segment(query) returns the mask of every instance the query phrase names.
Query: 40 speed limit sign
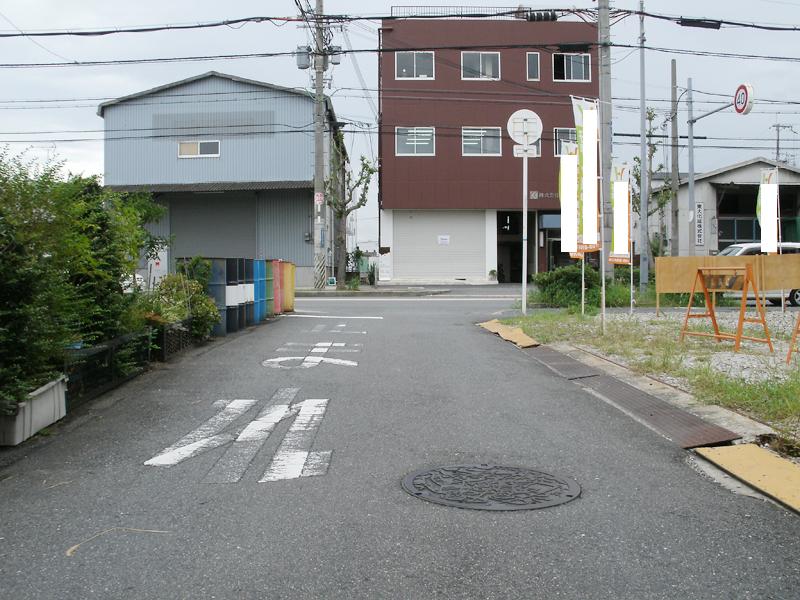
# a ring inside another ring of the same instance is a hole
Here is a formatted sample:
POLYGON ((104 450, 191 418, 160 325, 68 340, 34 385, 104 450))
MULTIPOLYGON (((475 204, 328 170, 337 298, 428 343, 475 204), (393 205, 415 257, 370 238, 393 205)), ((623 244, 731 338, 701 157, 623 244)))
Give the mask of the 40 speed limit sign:
POLYGON ((736 113, 744 115, 749 113, 751 111, 753 103, 753 89, 751 85, 744 82, 743 84, 739 85, 734 95, 733 105, 736 113))

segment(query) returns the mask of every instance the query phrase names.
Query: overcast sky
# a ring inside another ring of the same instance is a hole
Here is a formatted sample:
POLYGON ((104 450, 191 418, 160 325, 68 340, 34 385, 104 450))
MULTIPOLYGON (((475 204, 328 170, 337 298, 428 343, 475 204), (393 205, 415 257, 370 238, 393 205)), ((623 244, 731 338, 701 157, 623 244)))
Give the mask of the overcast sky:
MULTIPOLYGON (((32 156, 61 158, 72 173, 103 174, 102 119, 96 115, 96 105, 103 99, 114 98, 212 70, 291 87, 311 87, 310 72, 297 70, 293 56, 255 59, 121 66, 3 69, 0 96, 0 140, 27 140, 12 144, 13 151, 27 150, 32 156), (56 100, 56 102, 9 104, 10 100, 56 100), (65 138, 95 138, 99 141, 56 142, 65 138)), ((738 116, 730 109, 698 122, 694 135, 729 139, 696 141, 696 171, 701 172, 758 156, 775 157, 775 123, 800 127, 800 63, 676 55, 680 87, 692 76, 695 90, 731 96, 739 83, 750 82, 757 102, 749 116, 738 116), (796 104, 757 103, 759 99, 799 102, 796 104), (702 146, 732 146, 729 150, 702 146)), ((49 62, 288 51, 308 41, 308 32, 292 23, 281 27, 263 23, 231 28, 140 34, 124 34, 95 38, 21 38, 0 40, 2 63, 49 62)), ((96 0, 6 0, 0 4, 0 30, 41 30, 199 22, 253 16, 294 16, 297 11, 292 0, 219 2, 210 0, 114 2, 96 0)), ((712 30, 681 27, 673 23, 649 19, 645 23, 648 46, 767 55, 800 56, 800 32, 764 32, 751 29, 712 30)), ((755 0, 649 1, 644 5, 647 11, 674 15, 800 25, 800 0, 755 0)), ((639 53, 628 49, 612 49, 612 94, 614 98, 614 130, 618 133, 638 133, 639 53)), ((332 86, 329 90, 339 118, 375 124, 375 117, 363 94, 352 56, 348 56, 332 71, 332 86)), ((663 123, 670 91, 670 53, 647 52, 646 94, 649 105, 661 110, 655 124, 663 123)), ((338 14, 384 15, 401 2, 326 0, 325 12, 338 14)), ((363 248, 374 248, 377 240, 377 213, 373 181, 372 201, 359 215, 359 237, 363 248)), ((377 20, 347 26, 353 48, 374 48, 377 44, 377 20)), ((639 20, 630 16, 612 26, 612 41, 621 44, 638 44, 639 20)), ((377 97, 377 62, 375 54, 360 54, 356 57, 369 92, 377 97)), ((352 157, 362 154, 374 158, 378 143, 366 135, 353 134, 346 139, 352 157)), ((791 162, 800 158, 798 135, 786 129, 781 131, 781 154, 791 162)), ((628 162, 639 152, 636 139, 616 138, 614 158, 628 162)), ((596 8, 596 2, 522 2, 533 8, 596 8)), ((722 97, 695 93, 695 116, 717 107, 722 97)), ((638 0, 616 0, 613 8, 638 9, 638 0)), ((485 6, 515 6, 514 2, 496 4, 463 0, 458 5, 485 6)), ((686 105, 681 102, 680 133, 686 135, 686 105)), ((334 44, 348 47, 342 31, 335 31, 334 44)), ((687 169, 687 152, 681 149, 681 171, 687 169)))

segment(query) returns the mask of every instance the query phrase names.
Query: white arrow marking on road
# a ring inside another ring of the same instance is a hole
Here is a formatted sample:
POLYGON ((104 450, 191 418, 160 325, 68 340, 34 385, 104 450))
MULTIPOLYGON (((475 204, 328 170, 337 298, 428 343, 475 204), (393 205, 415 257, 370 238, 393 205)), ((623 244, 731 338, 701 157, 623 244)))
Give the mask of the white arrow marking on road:
POLYGON ((174 444, 166 448, 159 454, 143 464, 151 466, 172 466, 203 452, 220 446, 231 441, 234 437, 230 434, 216 435, 228 425, 250 409, 257 401, 253 399, 238 399, 231 401, 216 415, 208 420, 199 427, 182 438, 174 444))
POLYGON ((271 463, 259 482, 266 482, 297 478, 303 476, 324 474, 327 470, 330 458, 330 453, 322 452, 312 453, 308 450, 313 443, 325 412, 328 403, 328 399, 309 399, 298 404, 299 412, 273 458, 271 463), (309 466, 308 475, 305 471, 307 462, 309 466))

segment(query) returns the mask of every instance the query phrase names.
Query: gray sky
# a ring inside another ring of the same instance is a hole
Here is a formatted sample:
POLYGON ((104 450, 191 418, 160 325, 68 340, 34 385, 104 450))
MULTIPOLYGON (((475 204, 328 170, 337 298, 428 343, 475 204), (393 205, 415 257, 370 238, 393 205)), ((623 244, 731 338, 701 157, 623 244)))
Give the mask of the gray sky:
MULTIPOLYGON (((63 158, 69 171, 87 174, 103 173, 102 120, 95 113, 99 100, 73 101, 84 98, 114 98, 211 70, 216 70, 281 85, 310 87, 310 72, 296 69, 293 57, 270 58, 147 65, 21 69, 3 69, 0 97, 0 140, 42 140, 11 144, 14 151, 28 150, 30 156, 63 158), (7 104, 8 100, 63 100, 50 103, 7 104), (99 141, 52 142, 60 138, 95 138, 99 141)), ((800 102, 800 62, 779 62, 680 55, 677 59, 679 86, 692 76, 696 91, 731 95, 741 81, 754 85, 756 104, 748 116, 738 116, 731 109, 698 122, 695 135, 724 138, 757 138, 750 140, 697 140, 696 169, 700 172, 757 156, 775 157, 775 123, 792 125, 800 132, 800 104, 758 103, 758 98, 800 102), (731 149, 703 148, 711 146, 735 146, 731 149)), ((233 28, 140 34, 124 34, 95 38, 48 38, 0 40, 2 63, 139 58, 174 56, 289 51, 306 42, 309 33, 292 23, 279 27, 265 23, 233 28)), ((129 3, 94 0, 6 0, 0 4, 0 13, 22 30, 59 29, 197 22, 252 16, 294 16, 297 11, 292 0, 220 2, 204 0, 159 2, 148 0, 129 3)), ((780 33, 743 29, 710 30, 681 27, 675 24, 647 19, 645 25, 648 46, 770 55, 800 56, 800 33, 780 33)), ((648 1, 644 4, 647 11, 676 15, 800 25, 800 1, 772 0, 648 1)), ((612 52, 612 88, 615 132, 638 133, 639 52, 615 47, 612 52)), ((375 119, 357 77, 352 57, 348 56, 333 71, 331 93, 338 116, 344 119, 374 123, 375 119)), ((661 126, 668 104, 656 100, 670 98, 670 54, 647 52, 647 104, 661 110, 655 124, 661 126)), ((326 0, 326 13, 384 15, 402 2, 326 0)), ((363 248, 374 248, 377 238, 376 183, 373 179, 372 199, 359 216, 359 238, 363 248)), ((377 44, 377 21, 347 26, 353 48, 374 48, 377 44)), ((614 43, 637 44, 639 20, 630 16, 611 28, 614 43)), ((352 156, 375 157, 377 139, 356 133, 346 140, 352 156)), ((357 59, 370 93, 377 97, 377 55, 359 54, 357 59)), ((614 152, 616 159, 629 162, 639 151, 636 139, 616 138, 614 152)), ((781 149, 790 161, 800 158, 800 136, 783 129, 781 149)), ((716 108, 722 97, 696 93, 695 115, 716 108)), ((596 2, 522 2, 534 8, 596 7, 596 2)), ((459 5, 512 6, 518 3, 491 3, 462 0, 459 5)), ((616 8, 637 9, 636 0, 612 1, 616 8)), ((686 105, 681 103, 680 134, 686 135, 686 105)), ((333 43, 347 47, 343 34, 336 30, 333 43)), ((681 150, 681 170, 687 169, 687 151, 681 150)), ((0 16, 0 30, 9 31, 13 27, 0 16)))

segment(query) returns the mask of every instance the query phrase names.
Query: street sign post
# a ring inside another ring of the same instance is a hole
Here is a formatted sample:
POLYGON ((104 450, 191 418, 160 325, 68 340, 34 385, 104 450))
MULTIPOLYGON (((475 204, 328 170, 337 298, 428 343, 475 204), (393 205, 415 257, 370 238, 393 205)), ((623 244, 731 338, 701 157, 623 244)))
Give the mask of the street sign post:
POLYGON ((740 84, 735 92, 733 105, 736 112, 743 115, 747 114, 751 111, 753 103, 753 89, 751 85, 747 83, 740 84))
POLYGON ((514 156, 523 158, 523 180, 522 195, 523 199, 522 216, 523 231, 522 236, 522 273, 521 306, 523 315, 527 314, 527 275, 528 233, 528 157, 537 157, 535 144, 541 137, 543 126, 541 119, 535 112, 527 109, 521 109, 514 112, 510 117, 507 124, 508 135, 519 145, 514 146, 514 156))

